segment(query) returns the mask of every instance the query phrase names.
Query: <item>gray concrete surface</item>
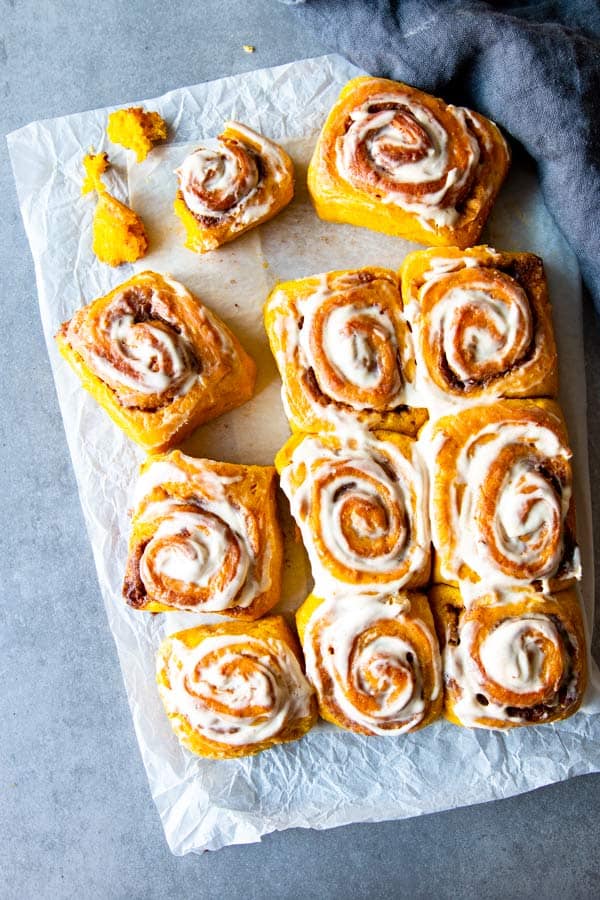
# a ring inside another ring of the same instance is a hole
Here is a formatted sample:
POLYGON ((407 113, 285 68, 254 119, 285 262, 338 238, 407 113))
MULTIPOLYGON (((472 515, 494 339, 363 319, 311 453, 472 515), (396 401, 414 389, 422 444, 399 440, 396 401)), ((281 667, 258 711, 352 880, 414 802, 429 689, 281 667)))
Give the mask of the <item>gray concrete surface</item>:
MULTIPOLYGON (((354 826, 327 832, 292 831, 266 837, 264 843, 178 859, 169 854, 150 795, 135 740, 115 652, 99 596, 38 317, 33 268, 17 206, 4 140, 0 142, 0 269, 3 332, 0 431, 2 458, 0 517, 2 556, 0 629, 0 898, 159 898, 476 897, 600 897, 599 823, 600 777, 581 778, 507 801, 396 823, 354 826)), ((267 0, 107 0, 93 4, 85 0, 0 0, 0 131, 4 133, 32 120, 159 94, 169 88, 325 52, 326 48, 297 28, 292 12, 267 0), (241 46, 255 44, 257 53, 247 56, 241 46)), ((589 380, 592 484, 600 480, 600 319, 586 306, 586 361, 589 380)), ((595 501, 597 554, 599 549, 600 503, 595 501)))

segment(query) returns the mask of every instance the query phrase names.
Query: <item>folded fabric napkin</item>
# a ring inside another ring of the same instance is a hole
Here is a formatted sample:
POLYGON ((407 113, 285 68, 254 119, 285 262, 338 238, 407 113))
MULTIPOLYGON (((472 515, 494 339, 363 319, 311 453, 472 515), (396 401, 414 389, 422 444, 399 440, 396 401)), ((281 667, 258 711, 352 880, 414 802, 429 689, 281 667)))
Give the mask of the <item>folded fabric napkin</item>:
POLYGON ((302 22, 316 30, 321 40, 372 74, 390 77, 443 96, 446 100, 474 108, 494 120, 524 147, 537 163, 542 190, 549 209, 578 257, 583 277, 600 313, 600 6, 596 0, 561 0, 529 3, 432 0, 282 0, 295 8, 302 22))

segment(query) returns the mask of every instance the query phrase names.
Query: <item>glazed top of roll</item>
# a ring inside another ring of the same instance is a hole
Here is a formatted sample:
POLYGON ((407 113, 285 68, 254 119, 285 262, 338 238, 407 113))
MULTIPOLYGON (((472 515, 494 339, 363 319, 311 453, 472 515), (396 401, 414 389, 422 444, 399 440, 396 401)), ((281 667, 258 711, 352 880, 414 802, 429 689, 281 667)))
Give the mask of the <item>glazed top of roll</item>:
POLYGON ((269 634, 262 636, 252 633, 210 633, 197 644, 191 645, 184 632, 169 639, 168 648, 161 651, 158 661, 159 669, 165 666, 166 683, 159 682, 162 697, 168 712, 187 721, 190 728, 206 740, 234 747, 256 744, 276 738, 290 722, 312 716, 312 691, 303 674, 296 655, 285 641, 269 634))
POLYGON ((122 406, 153 412, 170 404, 174 399, 185 396, 195 385, 225 375, 231 370, 234 348, 227 330, 181 283, 152 272, 138 274, 106 296, 76 312, 70 322, 63 326, 63 333, 67 341, 84 359, 93 372, 113 390, 122 406))
POLYGON ((396 205, 417 215, 425 227, 452 227, 460 217, 476 182, 479 165, 485 163, 490 154, 493 139, 501 150, 506 165, 508 161, 508 147, 494 124, 471 110, 453 106, 405 84, 377 78, 358 78, 348 84, 328 121, 335 139, 335 164, 340 177, 381 202, 396 205))
POLYGON ((273 184, 281 182, 289 170, 289 160, 282 148, 259 133, 238 122, 226 122, 224 132, 216 140, 200 146, 186 157, 176 172, 178 178, 180 194, 187 207, 200 223, 209 226, 232 215, 243 224, 259 218, 271 207, 272 198, 264 188, 267 181, 273 184))

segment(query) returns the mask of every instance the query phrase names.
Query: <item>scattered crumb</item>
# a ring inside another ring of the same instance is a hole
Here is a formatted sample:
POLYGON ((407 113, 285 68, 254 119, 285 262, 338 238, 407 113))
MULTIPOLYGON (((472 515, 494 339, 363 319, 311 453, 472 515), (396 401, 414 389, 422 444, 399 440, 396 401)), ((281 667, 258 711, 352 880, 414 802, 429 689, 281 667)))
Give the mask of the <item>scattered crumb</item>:
POLYGON ((93 251, 100 261, 112 266, 118 266, 126 262, 133 262, 145 255, 148 247, 148 241, 142 220, 135 212, 103 189, 99 194, 93 222, 93 251))
POLYGON ((105 188, 101 181, 101 177, 109 166, 109 161, 107 153, 94 154, 92 147, 89 153, 83 158, 83 164, 85 172, 85 176, 81 190, 83 196, 93 191, 104 192, 105 188))
POLYGON ((254 53, 256 49, 255 46, 248 44, 244 45, 243 46, 243 50, 247 53, 254 53))
POLYGON ((118 110, 111 113, 108 120, 107 133, 111 141, 134 151, 136 155, 137 163, 142 162, 153 148, 155 142, 167 139, 167 125, 158 113, 145 111, 142 107, 131 107, 125 110, 118 110))

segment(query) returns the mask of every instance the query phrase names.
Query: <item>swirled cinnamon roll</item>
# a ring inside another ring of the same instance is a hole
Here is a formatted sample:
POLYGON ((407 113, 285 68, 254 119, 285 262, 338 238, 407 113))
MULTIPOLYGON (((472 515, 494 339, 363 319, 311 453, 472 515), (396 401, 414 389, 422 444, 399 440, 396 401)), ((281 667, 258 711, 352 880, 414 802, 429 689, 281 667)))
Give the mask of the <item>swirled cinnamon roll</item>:
POLYGON ((59 350, 81 379, 83 385, 130 438, 149 450, 162 451, 179 442, 199 425, 243 403, 253 395, 256 366, 226 326, 180 283, 147 270, 134 276, 106 295, 77 311, 71 320, 63 324, 56 336, 59 350))
POLYGON ((195 252, 203 253, 216 248, 276 215, 293 198, 294 180, 292 161, 282 147, 244 125, 236 122, 227 122, 223 131, 216 141, 216 146, 200 146, 185 159, 176 171, 179 187, 174 204, 175 211, 184 224, 187 234, 186 246, 195 252))
POLYGON ((431 458, 432 504, 432 534, 435 551, 434 578, 445 583, 480 582, 487 588, 534 585, 545 591, 557 590, 580 576, 580 557, 575 535, 575 514, 572 490, 571 452, 560 408, 552 401, 508 400, 465 410, 454 416, 443 417, 435 423, 427 442, 431 458))
POLYGON ((472 727, 503 728, 556 721, 572 715, 580 706, 586 686, 587 668, 583 621, 576 591, 569 589, 552 595, 536 593, 530 589, 515 588, 494 596, 483 595, 466 607, 459 591, 443 584, 431 589, 430 597, 442 650, 445 686, 445 714, 454 723, 472 727))
POLYGON ((369 267, 354 271, 338 271, 280 284, 273 291, 265 304, 265 327, 283 382, 283 402, 293 430, 311 432, 335 430, 343 420, 358 422, 369 428, 384 428, 414 435, 426 419, 426 410, 408 406, 415 366, 410 335, 403 313, 398 275, 383 268, 369 267))
POLYGON ((175 609, 196 612, 211 612, 251 620, 263 615, 279 601, 281 588, 282 540, 277 517, 275 471, 272 467, 246 466, 192 458, 174 450, 166 456, 151 457, 142 465, 138 483, 123 593, 126 600, 134 608, 155 612, 175 609))
POLYGON ((427 511, 428 489, 427 472, 415 441, 397 433, 377 431, 373 433, 359 431, 333 435, 297 435, 291 438, 278 454, 275 463, 281 477, 280 485, 290 501, 291 511, 301 532, 310 561, 318 595, 332 597, 355 593, 382 593, 426 584, 430 568, 430 538, 427 511))
POLYGON ((509 152, 505 141, 495 124, 473 111, 448 105, 441 100, 407 85, 385 79, 364 76, 351 80, 345 87, 325 122, 309 168, 308 186, 320 218, 358 225, 431 245, 453 245, 465 248, 475 243, 483 227, 509 166, 509 152))
POLYGON ((409 255, 402 266, 402 292, 406 316, 412 328, 418 360, 416 375, 417 390, 429 406, 473 405, 477 400, 499 397, 554 397, 557 391, 557 357, 543 264, 539 257, 526 253, 505 253, 483 246, 462 251, 456 248, 423 250, 409 255))
POLYGON ((294 635, 281 617, 269 617, 253 623, 230 623, 193 628, 171 635, 161 645, 157 660, 157 681, 160 695, 174 731, 183 745, 200 756, 221 759, 252 755, 278 744, 299 739, 315 724, 317 716, 314 692, 303 675, 300 649, 294 635))
POLYGON ((366 735, 393 735, 415 730, 429 724, 440 715, 443 696, 439 650, 433 621, 426 597, 415 593, 400 593, 395 595, 342 597, 329 602, 311 594, 297 612, 296 621, 305 656, 307 678, 316 687, 321 717, 343 728, 366 735))

